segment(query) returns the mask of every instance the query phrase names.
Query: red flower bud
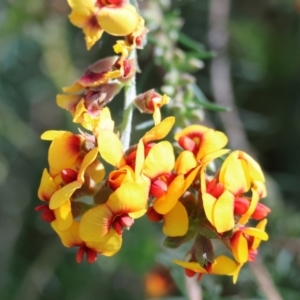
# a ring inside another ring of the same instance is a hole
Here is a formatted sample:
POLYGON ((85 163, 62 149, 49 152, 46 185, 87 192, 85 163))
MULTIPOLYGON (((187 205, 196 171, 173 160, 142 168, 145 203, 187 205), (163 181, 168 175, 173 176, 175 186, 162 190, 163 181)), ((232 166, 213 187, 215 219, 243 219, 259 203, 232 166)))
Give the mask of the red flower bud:
POLYGON ((181 136, 178 141, 178 144, 185 150, 187 150, 193 152, 195 154, 194 152, 197 150, 197 146, 195 142, 190 138, 185 136, 181 136))
POLYGON ((196 273, 196 272, 189 269, 184 269, 185 273, 187 277, 193 277, 196 273))
POLYGON ((64 182, 67 184, 77 180, 78 172, 72 169, 66 168, 68 169, 63 169, 61 172, 61 176, 64 182))
POLYGON ((147 212, 147 216, 150 221, 155 222, 160 222, 158 221, 162 220, 163 216, 155 211, 153 207, 154 206, 152 206, 148 208, 147 212))
POLYGON ((271 211, 268 207, 260 203, 258 203, 251 217, 256 220, 261 220, 267 216, 271 211))
POLYGON ((166 193, 167 189, 167 187, 166 183, 159 179, 151 183, 149 194, 155 197, 156 198, 158 198, 162 196, 166 193))
POLYGON ((234 205, 234 214, 239 215, 244 215, 247 211, 250 205, 250 201, 246 198, 239 197, 241 198, 235 198, 234 205))

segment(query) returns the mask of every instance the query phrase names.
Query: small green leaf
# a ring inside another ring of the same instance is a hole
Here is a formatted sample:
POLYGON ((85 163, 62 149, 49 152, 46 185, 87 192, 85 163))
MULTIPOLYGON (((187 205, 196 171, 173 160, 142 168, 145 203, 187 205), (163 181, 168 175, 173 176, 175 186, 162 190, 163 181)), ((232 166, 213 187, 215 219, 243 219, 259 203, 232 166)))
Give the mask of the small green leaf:
POLYGON ((194 94, 196 98, 195 99, 197 103, 207 109, 209 109, 215 111, 227 111, 231 110, 227 107, 217 105, 209 101, 205 96, 199 87, 195 84, 189 84, 188 86, 192 91, 194 94))

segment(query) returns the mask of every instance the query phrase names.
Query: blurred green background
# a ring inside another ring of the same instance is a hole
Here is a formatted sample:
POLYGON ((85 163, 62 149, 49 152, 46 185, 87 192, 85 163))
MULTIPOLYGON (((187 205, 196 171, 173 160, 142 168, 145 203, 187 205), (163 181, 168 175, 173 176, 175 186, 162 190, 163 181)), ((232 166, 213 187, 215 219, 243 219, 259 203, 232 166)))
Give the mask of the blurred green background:
MULTIPOLYGON (((69 114, 56 106, 55 97, 62 87, 70 85, 77 79, 87 66, 99 58, 111 53, 112 40, 106 36, 88 52, 85 48, 82 31, 70 24, 67 17, 69 10, 65 0, 35 1, 1 0, 0 5, 0 218, 0 300, 26 299, 95 299, 132 300, 147 299, 156 294, 150 292, 153 284, 158 291, 157 298, 164 293, 173 299, 185 299, 180 286, 174 287, 170 274, 183 285, 183 271, 171 265, 171 259, 183 255, 183 250, 167 252, 162 246, 163 237, 159 226, 149 223, 145 218, 137 220, 130 232, 125 232, 123 249, 113 258, 99 257, 96 264, 90 266, 85 262, 79 265, 75 261, 75 249, 65 249, 48 224, 43 222, 33 208, 40 204, 36 194, 43 168, 47 166, 47 151, 48 143, 40 140, 40 133, 50 129, 75 129, 69 114)), ((265 202, 272 208, 267 230, 270 234, 270 241, 261 245, 260 252, 264 264, 283 299, 299 299, 300 291, 300 59, 300 0, 233 0, 228 21, 229 47, 228 51, 236 107, 251 146, 267 175, 268 197, 265 202)), ((201 280, 203 299, 266 299, 258 285, 257 280, 247 265, 242 271, 238 283, 234 286, 229 279, 206 276, 201 280)), ((209 50, 208 34, 209 30, 210 1, 194 1, 183 0, 170 2, 170 6, 164 13, 169 16, 179 16, 184 20, 182 31, 193 40, 204 45, 209 50)), ((141 67, 147 69, 146 75, 139 75, 140 89, 159 87, 164 84, 162 67, 155 65, 155 46, 150 35, 148 46, 141 53, 141 67)), ((197 79, 197 83, 209 100, 215 101, 211 85, 210 58, 204 60, 205 68, 193 74, 197 79)), ((205 120, 217 128, 226 128, 217 112, 205 112, 205 120)), ((117 123, 121 123, 122 101, 117 99, 110 104, 117 123)), ((169 1, 144 0, 140 3, 142 7, 160 2, 164 4, 169 1)), ((147 17, 157 21, 157 11, 146 9, 147 17)), ((145 117, 135 112, 136 119, 140 122, 145 117)), ((185 46, 179 44, 183 51, 185 46)))

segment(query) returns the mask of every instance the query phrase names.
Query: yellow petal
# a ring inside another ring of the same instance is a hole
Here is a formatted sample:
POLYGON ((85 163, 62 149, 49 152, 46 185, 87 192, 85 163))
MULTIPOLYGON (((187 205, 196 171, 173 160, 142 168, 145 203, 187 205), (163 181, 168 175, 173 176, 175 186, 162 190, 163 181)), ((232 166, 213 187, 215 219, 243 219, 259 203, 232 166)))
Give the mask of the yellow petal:
POLYGON ((66 168, 73 168, 74 165, 80 154, 81 138, 77 135, 75 135, 70 132, 66 132, 61 135, 55 138, 52 142, 49 148, 48 158, 50 169, 51 175, 56 175, 66 168))
POLYGON ((63 87, 62 90, 65 93, 77 93, 83 90, 84 89, 83 87, 80 83, 76 82, 71 86, 67 87, 63 87))
POLYGON ((175 166, 174 168, 177 174, 185 174, 189 172, 191 170, 195 168, 198 164, 198 163, 193 153, 189 151, 185 151, 181 152, 176 160, 175 166))
POLYGON ((60 189, 55 192, 51 197, 49 205, 50 209, 54 210, 58 208, 70 199, 75 190, 81 187, 82 183, 78 182, 79 181, 74 181, 64 186, 60 189))
POLYGON ((52 228, 54 229, 61 239, 62 242, 65 247, 79 246, 84 244, 83 243, 83 242, 79 235, 79 222, 78 222, 74 220, 71 226, 68 230, 65 231, 61 231, 58 226, 58 222, 57 221, 53 221, 51 224, 52 228))
POLYGON ((189 222, 187 213, 185 208, 182 203, 178 201, 174 207, 168 213, 163 216, 164 218, 163 233, 167 236, 174 237, 178 236, 182 236, 186 234, 188 229, 189 222))
POLYGON ((173 169, 175 161, 175 159, 172 145, 167 141, 164 141, 157 144, 151 148, 145 160, 143 167, 143 173, 148 177, 153 179, 159 176, 169 172, 173 169))
MULTIPOLYGON (((93 45, 101 38, 104 32, 99 26, 87 26, 83 28, 83 31, 85 35, 85 38, 87 50, 90 50, 93 45)), ((75 24, 73 21, 72 23, 75 25, 75 24)))
POLYGON ((222 255, 215 259, 214 263, 213 263, 211 272, 212 274, 221 275, 233 275, 237 267, 237 265, 233 260, 226 256, 222 255))
POLYGON ((153 117, 155 125, 159 124, 161 121, 161 113, 159 108, 157 107, 156 106, 153 114, 153 117))
POLYGON ((131 33, 137 28, 139 20, 139 16, 134 6, 128 4, 121 7, 113 8, 105 6, 98 11, 97 17, 100 27, 105 31, 110 34, 116 36, 125 36, 131 33))
POLYGON ((58 106, 64 109, 66 109, 70 111, 74 111, 77 103, 80 101, 81 97, 80 95, 64 95, 60 94, 56 96, 56 102, 58 106))
POLYGON ((73 218, 71 208, 71 204, 70 200, 69 200, 64 203, 58 208, 54 210, 55 217, 57 222, 58 229, 61 231, 65 231, 67 230, 71 227, 73 220, 73 218))
POLYGON ((38 191, 38 195, 39 199, 45 201, 49 201, 54 192, 58 189, 58 187, 55 183, 53 179, 50 175, 46 168, 45 170, 44 168, 40 184, 38 191))
POLYGON ((203 193, 202 195, 203 205, 205 213, 206 216, 209 221, 213 226, 214 224, 214 210, 215 202, 218 201, 216 198, 211 195, 207 193, 203 193))
POLYGON ((206 127, 201 125, 191 125, 185 128, 174 136, 175 140, 177 141, 181 138, 179 137, 188 136, 194 136, 194 134, 198 134, 196 135, 202 134, 210 129, 206 127))
POLYGON ((218 150, 222 148, 227 144, 228 140, 228 139, 224 133, 210 129, 204 133, 200 142, 200 146, 197 154, 197 158, 200 159, 204 157, 206 155, 210 153, 218 150))
POLYGON ((246 227, 243 231, 243 233, 248 235, 251 236, 255 237, 261 240, 266 241, 268 240, 268 234, 263 230, 256 228, 250 227, 246 227))
POLYGON ((171 183, 168 188, 166 194, 161 197, 156 199, 153 204, 153 206, 156 212, 163 215, 169 212, 176 204, 181 195, 182 195, 184 186, 184 176, 182 175, 178 175, 171 183))
POLYGON ((237 281, 239 274, 239 273, 241 269, 244 264, 237 264, 237 267, 233 275, 233 283, 235 284, 237 281))
POLYGON ((108 206, 112 213, 117 214, 123 214, 141 211, 141 210, 146 208, 147 201, 149 188, 148 184, 145 182, 144 184, 140 183, 130 182, 126 182, 121 185, 118 189, 111 194, 106 204, 108 206))
POLYGON ((246 162, 242 160, 236 159, 233 160, 229 155, 230 161, 229 163, 225 163, 225 167, 221 167, 219 180, 224 186, 227 189, 236 195, 241 194, 248 191, 250 188, 250 179, 248 171, 246 162))
POLYGON ((255 210, 256 207, 259 200, 259 196, 256 190, 254 189, 252 189, 252 196, 251 200, 250 205, 246 213, 240 218, 239 223, 242 224, 246 224, 251 216, 255 210))
POLYGON ((114 127, 114 121, 112 120, 110 111, 108 107, 106 107, 101 111, 99 121, 99 129, 113 131, 114 127))
POLYGON ((239 232, 236 232, 230 242, 231 244, 232 252, 236 261, 242 264, 248 261, 248 244, 247 240, 243 234, 242 231, 237 231, 239 232))
POLYGON ((167 118, 166 118, 161 122, 152 128, 150 131, 146 132, 146 133, 142 139, 144 143, 145 144, 150 143, 148 142, 159 140, 163 138, 169 133, 175 122, 175 117, 169 117, 167 118))
POLYGON ((239 151, 239 157, 247 162, 248 166, 249 174, 252 181, 256 180, 258 181, 265 182, 264 174, 263 173, 260 166, 259 165, 253 158, 246 153, 242 151, 239 151))
POLYGON ((106 235, 104 240, 98 243, 92 242, 88 242, 86 243, 88 247, 100 253, 105 256, 111 256, 118 252, 120 250, 122 243, 122 236, 118 234, 113 230, 112 230, 106 235))
POLYGON ((81 239, 86 242, 97 243, 101 243, 106 240, 106 236, 111 233, 108 232, 111 231, 116 232, 110 228, 114 217, 114 213, 110 210, 106 204, 101 204, 87 211, 82 217, 80 223, 80 227, 79 231, 81 239))
POLYGON ((176 260, 173 260, 174 263, 186 269, 188 269, 198 273, 202 273, 207 274, 208 272, 196 262, 188 262, 175 259, 176 260))
POLYGON ((58 131, 54 130, 50 130, 45 132, 41 135, 41 139, 43 140, 47 140, 51 141, 61 136, 65 133, 67 132, 65 131, 58 131))
POLYGON ((92 180, 93 180, 97 183, 101 182, 104 179, 105 175, 105 169, 103 165, 100 161, 96 159, 91 165, 90 164, 86 170, 86 174, 87 173, 91 176, 92 180))
POLYGON ((84 183, 84 174, 88 166, 92 164, 92 162, 94 162, 96 158, 98 153, 98 149, 96 148, 94 148, 85 155, 83 160, 80 166, 79 172, 78 173, 77 180, 82 183, 84 183))
POLYGON ((112 165, 116 167, 120 167, 122 165, 126 163, 124 158, 123 151, 123 147, 121 142, 117 135, 112 132, 113 131, 105 130, 100 130, 98 136, 98 147, 100 154, 105 161, 112 165))
POLYGON ((69 5, 73 10, 81 12, 83 14, 89 14, 91 10, 95 9, 95 1, 93 0, 67 0, 67 1, 69 5))
MULTIPOLYGON (((261 220, 257 225, 256 228, 261 230, 265 231, 265 228, 267 223, 267 219, 265 219, 261 220)), ((254 249, 257 249, 259 247, 261 240, 261 239, 257 237, 254 237, 253 244, 252 242, 252 247, 250 248, 254 249)))
POLYGON ((144 163, 145 158, 144 155, 144 144, 142 140, 139 140, 139 142, 137 148, 136 154, 135 169, 135 173, 136 177, 140 176, 142 172, 142 170, 144 163))
POLYGON ((213 224, 218 232, 220 233, 225 232, 231 230, 234 226, 234 195, 228 191, 226 189, 220 197, 219 197, 215 203, 213 210, 213 224))

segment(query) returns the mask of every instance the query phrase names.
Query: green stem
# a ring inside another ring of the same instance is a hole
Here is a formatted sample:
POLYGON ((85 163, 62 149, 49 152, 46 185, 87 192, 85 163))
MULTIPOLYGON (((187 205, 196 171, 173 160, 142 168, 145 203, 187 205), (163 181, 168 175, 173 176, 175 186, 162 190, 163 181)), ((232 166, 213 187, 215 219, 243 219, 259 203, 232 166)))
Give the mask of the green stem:
MULTIPOLYGON (((128 84, 124 87, 125 91, 124 107, 124 111, 123 120, 121 127, 121 140, 123 147, 124 151, 128 149, 130 145, 130 141, 132 125, 133 105, 133 101, 136 97, 136 79, 135 75, 134 75, 131 80, 129 84, 128 84)), ((130 57, 135 59, 136 61, 136 50, 134 49, 131 53, 130 57)))

